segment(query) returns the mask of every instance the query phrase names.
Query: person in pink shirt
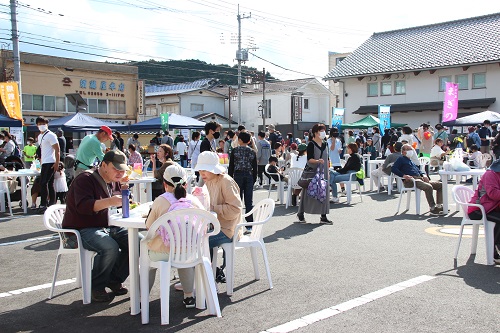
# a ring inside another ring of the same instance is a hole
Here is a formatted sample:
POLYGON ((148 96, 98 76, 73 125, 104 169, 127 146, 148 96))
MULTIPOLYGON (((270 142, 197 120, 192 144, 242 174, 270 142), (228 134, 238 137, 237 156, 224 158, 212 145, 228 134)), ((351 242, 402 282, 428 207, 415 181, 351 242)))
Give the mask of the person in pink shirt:
POLYGON ((143 160, 141 154, 136 151, 136 147, 132 144, 131 143, 128 147, 129 153, 130 155, 128 161, 128 165, 134 165, 134 163, 143 163, 143 160))
MULTIPOLYGON (((500 252, 499 254, 500 246, 500 160, 496 160, 485 173, 482 177, 474 194, 470 202, 474 204, 481 204, 484 208, 488 220, 496 223, 494 230, 494 259, 496 264, 500 264, 500 252)), ((478 220, 482 218, 482 214, 479 208, 475 207, 469 207, 468 213, 470 218, 473 220, 478 220)))

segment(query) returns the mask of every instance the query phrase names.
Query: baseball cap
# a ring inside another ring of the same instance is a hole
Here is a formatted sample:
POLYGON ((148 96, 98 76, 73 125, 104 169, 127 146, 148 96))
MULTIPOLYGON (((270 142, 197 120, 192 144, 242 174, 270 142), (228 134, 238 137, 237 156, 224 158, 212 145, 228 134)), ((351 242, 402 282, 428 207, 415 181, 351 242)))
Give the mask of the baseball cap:
POLYGON ((298 145, 298 151, 305 151, 307 149, 307 145, 303 143, 302 143, 298 145))
POLYGON ((168 166, 165 170, 163 176, 164 180, 171 184, 175 186, 186 183, 187 179, 187 174, 184 168, 177 164, 175 164, 168 166))
POLYGON ((127 159, 126 155, 122 152, 117 150, 111 150, 105 154, 103 158, 103 162, 111 162, 116 169, 121 171, 125 171, 129 170, 127 163, 127 159))
POLYGON ((490 166, 489 169, 495 172, 500 172, 500 159, 495 160, 490 166))
POLYGON ((107 133, 109 137, 110 140, 113 140, 112 131, 108 126, 101 126, 100 129, 101 130, 107 133))

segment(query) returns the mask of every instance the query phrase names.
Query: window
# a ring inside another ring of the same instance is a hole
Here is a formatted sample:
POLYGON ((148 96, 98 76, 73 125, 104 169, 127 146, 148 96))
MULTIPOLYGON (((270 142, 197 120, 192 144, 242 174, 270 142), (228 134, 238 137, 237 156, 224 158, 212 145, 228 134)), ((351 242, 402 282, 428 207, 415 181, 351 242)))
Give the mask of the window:
POLYGON ((464 75, 456 75, 455 78, 455 83, 459 84, 458 85, 458 89, 461 90, 467 90, 468 88, 468 75, 466 74, 462 74, 464 75))
POLYGON ((304 109, 309 109, 309 100, 307 99, 303 99, 303 103, 304 103, 303 105, 304 109))
POLYGON ((394 83, 395 95, 404 95, 406 92, 405 81, 395 81, 394 83))
POLYGON ((392 95, 392 82, 382 82, 381 85, 381 95, 384 96, 392 95))
POLYGON ((336 66, 339 65, 340 62, 344 59, 346 58, 344 57, 339 57, 335 59, 335 64, 336 66))
POLYGON ((25 110, 33 110, 32 95, 30 94, 23 94, 22 97, 22 109, 25 110))
POLYGON ((98 102, 98 113, 103 114, 107 114, 107 100, 99 99, 98 102))
POLYGON ((55 111, 55 96, 45 96, 44 99, 44 110, 47 111, 55 111))
POLYGON ((443 76, 439 77, 439 90, 440 92, 444 92, 446 87, 446 82, 452 82, 452 80, 451 76, 443 76))
POLYGON ((198 104, 192 103, 191 106, 191 111, 194 112, 203 112, 203 109, 204 105, 202 104, 198 104))
POLYGON ((473 75, 473 79, 472 88, 475 89, 482 88, 486 88, 486 74, 484 73, 474 73, 473 75))
POLYGON ((109 114, 126 114, 125 101, 110 100, 109 103, 109 114))
POLYGON ((97 99, 87 99, 88 109, 87 107, 87 112, 90 113, 98 113, 97 104, 97 99))
MULTIPOLYGON (((68 112, 72 113, 76 112, 76 106, 71 103, 68 102, 67 105, 68 112)), ((80 110, 81 112, 85 112, 86 111, 80 110)))
POLYGON ((56 109, 56 111, 62 112, 66 112, 65 97, 56 97, 55 105, 56 109))
POLYGON ((367 86, 367 96, 370 97, 374 97, 378 96, 378 83, 368 83, 367 86))
POLYGON ((44 101, 44 96, 42 95, 33 95, 33 110, 36 111, 42 111, 44 110, 43 99, 44 101))

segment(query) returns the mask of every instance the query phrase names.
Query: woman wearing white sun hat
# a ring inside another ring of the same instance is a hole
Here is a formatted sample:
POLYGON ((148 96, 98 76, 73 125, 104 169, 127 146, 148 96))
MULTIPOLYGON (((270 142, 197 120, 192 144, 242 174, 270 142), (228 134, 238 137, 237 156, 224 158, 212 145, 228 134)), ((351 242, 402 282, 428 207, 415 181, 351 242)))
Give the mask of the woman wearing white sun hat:
POLYGON ((212 249, 224 243, 228 243, 232 242, 236 225, 241 221, 242 215, 242 203, 239 192, 239 187, 232 177, 226 174, 226 170, 223 166, 219 164, 219 158, 216 153, 209 151, 205 151, 199 154, 195 170, 200 172, 200 175, 204 182, 210 196, 210 211, 216 212, 220 225, 221 229, 220 233, 209 238, 210 253, 212 254, 212 249))

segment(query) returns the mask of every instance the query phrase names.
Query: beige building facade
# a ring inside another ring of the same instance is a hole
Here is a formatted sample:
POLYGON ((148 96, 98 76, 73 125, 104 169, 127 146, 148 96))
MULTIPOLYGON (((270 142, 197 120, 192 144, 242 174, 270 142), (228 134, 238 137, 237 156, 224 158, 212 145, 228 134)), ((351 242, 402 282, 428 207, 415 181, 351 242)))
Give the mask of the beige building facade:
MULTIPOLYGON (((27 53, 21 53, 20 57, 21 67, 22 111, 24 120, 27 125, 34 124, 37 116, 44 116, 50 119, 54 119, 66 116, 76 112, 76 106, 69 101, 65 94, 79 93, 88 105, 78 111, 100 119, 125 124, 136 123, 140 99, 138 91, 138 68, 134 66, 89 61, 27 53)), ((7 73, 5 80, 14 80, 8 74, 13 72, 12 52, 3 50, 1 55, 3 70, 7 73)))

